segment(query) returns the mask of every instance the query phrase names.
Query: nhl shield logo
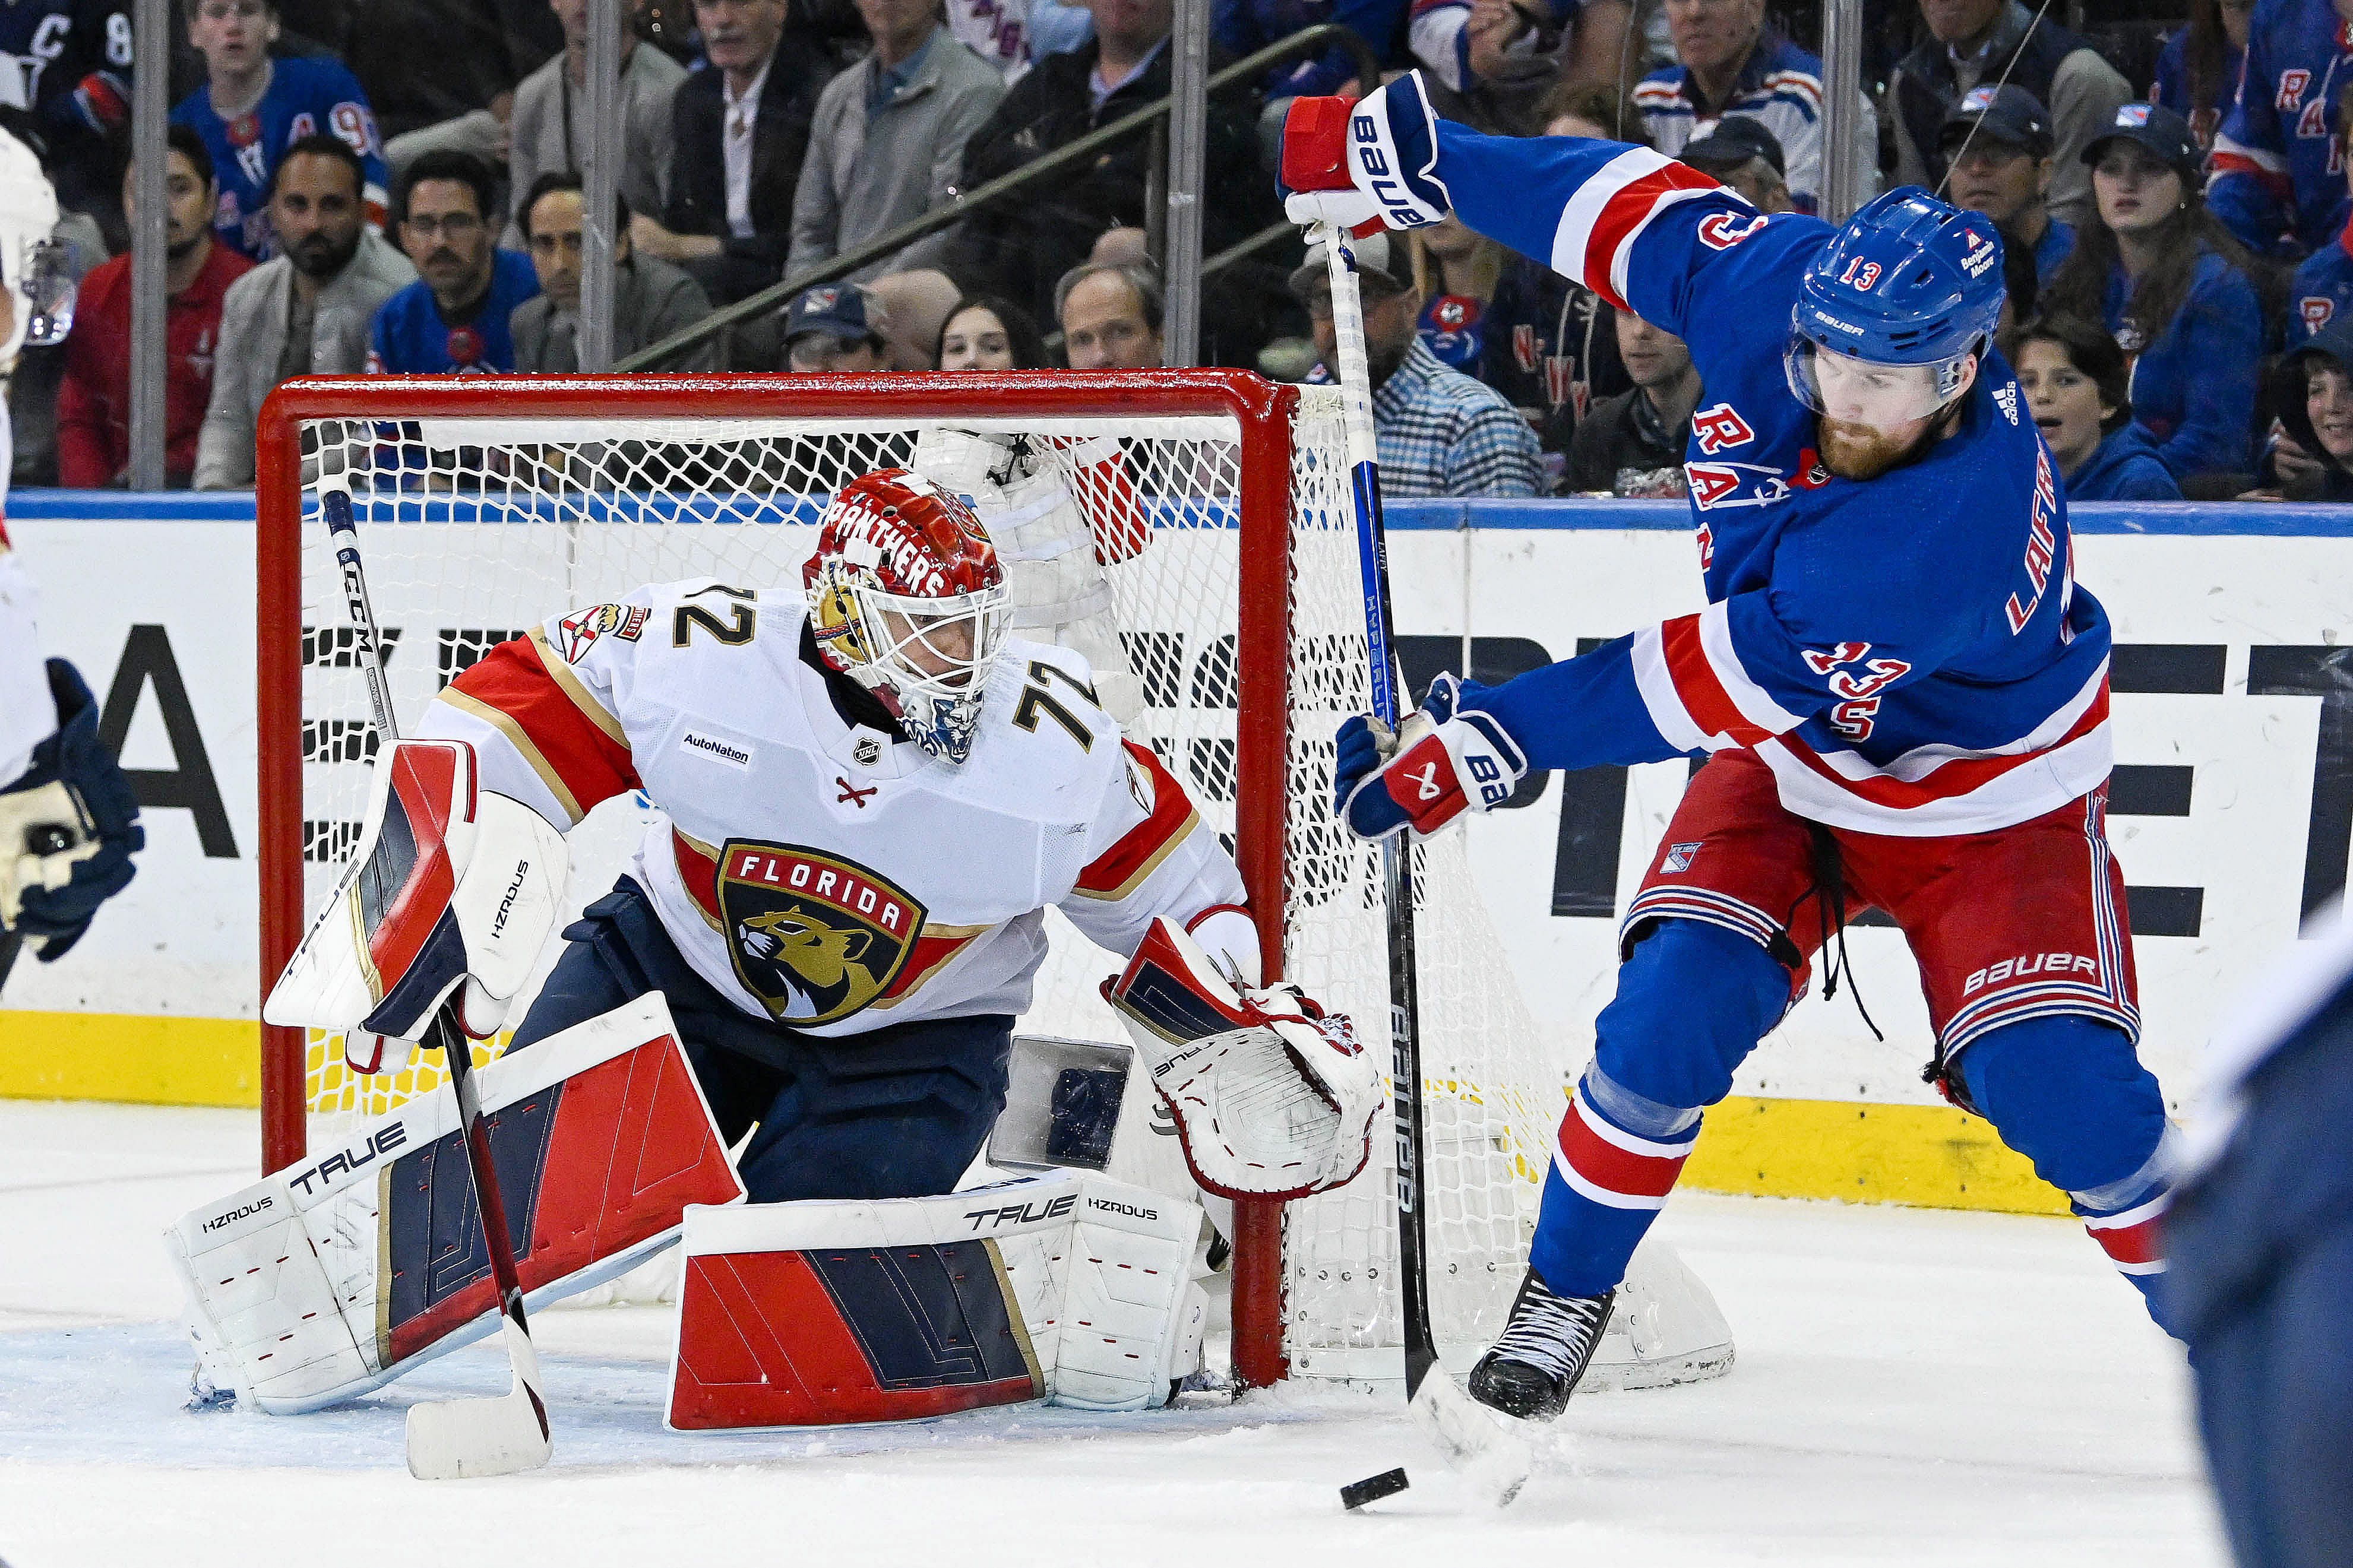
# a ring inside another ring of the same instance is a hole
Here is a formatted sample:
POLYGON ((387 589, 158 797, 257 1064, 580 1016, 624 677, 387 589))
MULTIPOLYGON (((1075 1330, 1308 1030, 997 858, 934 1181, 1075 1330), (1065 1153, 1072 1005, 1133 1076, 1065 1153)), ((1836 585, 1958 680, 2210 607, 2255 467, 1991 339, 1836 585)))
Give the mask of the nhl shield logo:
POLYGON ((716 891, 735 975, 779 1023, 824 1025, 849 1016, 882 996, 905 965, 925 919, 925 908, 901 888, 852 861, 799 847, 736 840, 728 842, 719 858, 716 891))

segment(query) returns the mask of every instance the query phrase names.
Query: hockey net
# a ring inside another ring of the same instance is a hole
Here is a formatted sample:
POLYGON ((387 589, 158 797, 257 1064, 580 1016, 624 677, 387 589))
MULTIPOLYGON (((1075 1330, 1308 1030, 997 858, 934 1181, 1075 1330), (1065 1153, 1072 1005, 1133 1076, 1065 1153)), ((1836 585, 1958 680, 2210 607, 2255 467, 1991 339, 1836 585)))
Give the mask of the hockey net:
MULTIPOLYGON (((1114 440, 1151 528, 1150 544, 1108 568, 1121 646, 1142 689, 1142 713, 1129 726, 1185 783, 1241 862, 1270 950, 1310 994, 1363 1021, 1370 1049, 1385 1055, 1388 983, 1377 856, 1334 827, 1328 806, 1335 724, 1370 702, 1355 533, 1336 395, 1221 372, 1125 375, 296 382, 264 416, 260 476, 265 970, 272 975, 355 840, 374 746, 365 687, 315 485, 322 471, 348 480, 398 720, 411 726, 433 695, 490 647, 553 615, 617 598, 639 584, 703 577, 793 597, 827 497, 857 474, 906 462, 926 427, 1019 437, 1057 455, 1092 437, 1114 440)), ((1503 1327, 1522 1269, 1563 1090, 1502 959, 1457 835, 1439 840, 1418 866, 1433 1316, 1448 1364, 1464 1366, 1503 1327)), ((1238 1226, 1234 1319, 1237 1368, 1254 1382, 1277 1375, 1393 1378, 1400 1342, 1389 1146, 1381 1129, 1372 1166, 1347 1187, 1238 1226)), ((333 1039, 272 1029, 264 1087, 269 1160, 277 1167, 442 1081, 437 1057, 389 1080, 348 1075, 333 1039)), ((1096 987, 1117 963, 1060 923, 1023 1032, 1124 1041, 1096 987)), ((638 795, 602 805, 574 834, 575 907, 604 893, 656 804, 638 795)))

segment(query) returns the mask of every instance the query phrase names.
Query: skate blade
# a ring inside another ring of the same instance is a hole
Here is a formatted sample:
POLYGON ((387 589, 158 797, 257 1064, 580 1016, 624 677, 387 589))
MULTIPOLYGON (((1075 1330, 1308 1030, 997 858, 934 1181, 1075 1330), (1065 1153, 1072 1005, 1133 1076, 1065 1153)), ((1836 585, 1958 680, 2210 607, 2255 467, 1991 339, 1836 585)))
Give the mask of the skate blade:
POLYGON ((1533 1469, 1534 1453, 1524 1438, 1505 1426, 1502 1416, 1470 1398, 1441 1369, 1435 1369, 1424 1379, 1408 1408, 1416 1426, 1472 1491, 1498 1509, 1508 1505, 1517 1496, 1533 1469))

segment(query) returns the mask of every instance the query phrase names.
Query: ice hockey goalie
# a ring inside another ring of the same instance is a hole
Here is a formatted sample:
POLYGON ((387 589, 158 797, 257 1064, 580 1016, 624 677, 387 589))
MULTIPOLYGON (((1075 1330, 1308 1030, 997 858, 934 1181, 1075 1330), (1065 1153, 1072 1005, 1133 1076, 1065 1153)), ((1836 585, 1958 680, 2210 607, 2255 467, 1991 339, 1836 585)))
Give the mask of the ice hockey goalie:
MULTIPOLYGON (((1005 1100, 1013 1026, 1029 1004, 1050 904, 1121 961, 1141 1062, 1173 1106, 1194 1176, 1210 1194, 1294 1194, 1344 1184, 1364 1167, 1381 1079, 1346 1026, 1291 987, 1261 988, 1261 952, 1237 868, 1176 777, 1106 711, 1082 654, 1009 635, 1014 599, 988 529, 960 496, 916 473, 886 468, 846 484, 831 500, 798 590, 701 580, 658 585, 561 615, 493 650, 445 689, 394 759, 429 745, 465 752, 484 822, 515 805, 564 830, 605 799, 639 788, 662 810, 614 887, 562 931, 561 955, 519 1022, 500 1018, 512 981, 483 967, 459 929, 424 982, 353 961, 367 986, 296 1008, 304 1023, 346 1030, 355 1068, 395 1070, 439 998, 460 996, 469 1029, 515 1028, 504 1069, 659 992, 681 1050, 754 1209, 825 1200, 823 1222, 749 1217, 724 1226, 730 1290, 755 1276, 834 1303, 837 1342, 879 1342, 850 1296, 808 1285, 857 1275, 820 1259, 826 1247, 923 1245, 956 1279, 979 1257, 964 1201, 908 1205, 950 1193, 979 1152, 1005 1100), (747 1237, 760 1254, 818 1258, 807 1269, 742 1265, 747 1237)), ((1106 1409, 1155 1405, 1199 1357, 1191 1191, 1156 1195, 1092 1177, 1039 1200, 1090 1239, 1055 1230, 1028 1196, 1011 1203, 1005 1246, 1031 1259, 984 1304, 976 1321, 1055 1314, 1087 1280, 1052 1259, 1140 1248, 1159 1285, 1123 1307, 1132 1343, 1111 1377, 1071 1370, 1059 1384, 1041 1321, 998 1392, 1056 1392, 1106 1409)), ((509 874, 512 857, 486 828, 453 880, 458 928, 509 874)), ((719 1300, 691 1221, 681 1367, 695 1360, 699 1304, 719 1300)), ((890 1402, 818 1400, 787 1410, 738 1411, 730 1423, 874 1418, 890 1402)), ((806 1326, 799 1306, 770 1317, 806 1326)))

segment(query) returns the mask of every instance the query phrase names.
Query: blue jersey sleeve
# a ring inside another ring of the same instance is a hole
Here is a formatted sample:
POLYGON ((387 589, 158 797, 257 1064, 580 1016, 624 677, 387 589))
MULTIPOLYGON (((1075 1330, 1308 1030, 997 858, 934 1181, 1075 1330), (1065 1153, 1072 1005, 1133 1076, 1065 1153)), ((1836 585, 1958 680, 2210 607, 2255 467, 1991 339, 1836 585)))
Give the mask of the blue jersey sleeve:
POLYGON ((1788 331, 1787 307, 1802 267, 1831 231, 1819 220, 1793 213, 1767 217, 1709 176, 1647 150, 1612 142, 1575 138, 1517 139, 1483 136, 1441 120, 1436 172, 1466 226, 1590 288, 1612 303, 1685 340, 1704 379, 1714 361, 1751 363, 1768 351, 1777 362, 1788 331), (1760 308, 1760 289, 1778 296, 1778 310, 1760 308))
POLYGON ((385 202, 390 182, 377 125, 364 89, 346 66, 338 61, 321 59, 314 89, 313 110, 321 116, 321 129, 336 136, 360 156, 365 174, 367 200, 379 214, 385 202))
POLYGON ((2206 193, 2207 205, 2236 237, 2260 253, 2269 253, 2288 226, 2284 202, 2290 189, 2285 150, 2271 86, 2273 80, 2263 29, 2252 28, 2234 103, 2230 106, 2215 138, 2211 160, 2212 174, 2206 193))
POLYGON ((2183 368, 2184 402, 2180 420, 2157 448, 2158 458, 2175 476, 2211 471, 2235 471, 2245 468, 2249 455, 2250 411, 2254 407, 2264 333, 2261 307, 2252 284, 2239 272, 2215 261, 2194 288, 2178 320, 2172 358, 2183 368))

